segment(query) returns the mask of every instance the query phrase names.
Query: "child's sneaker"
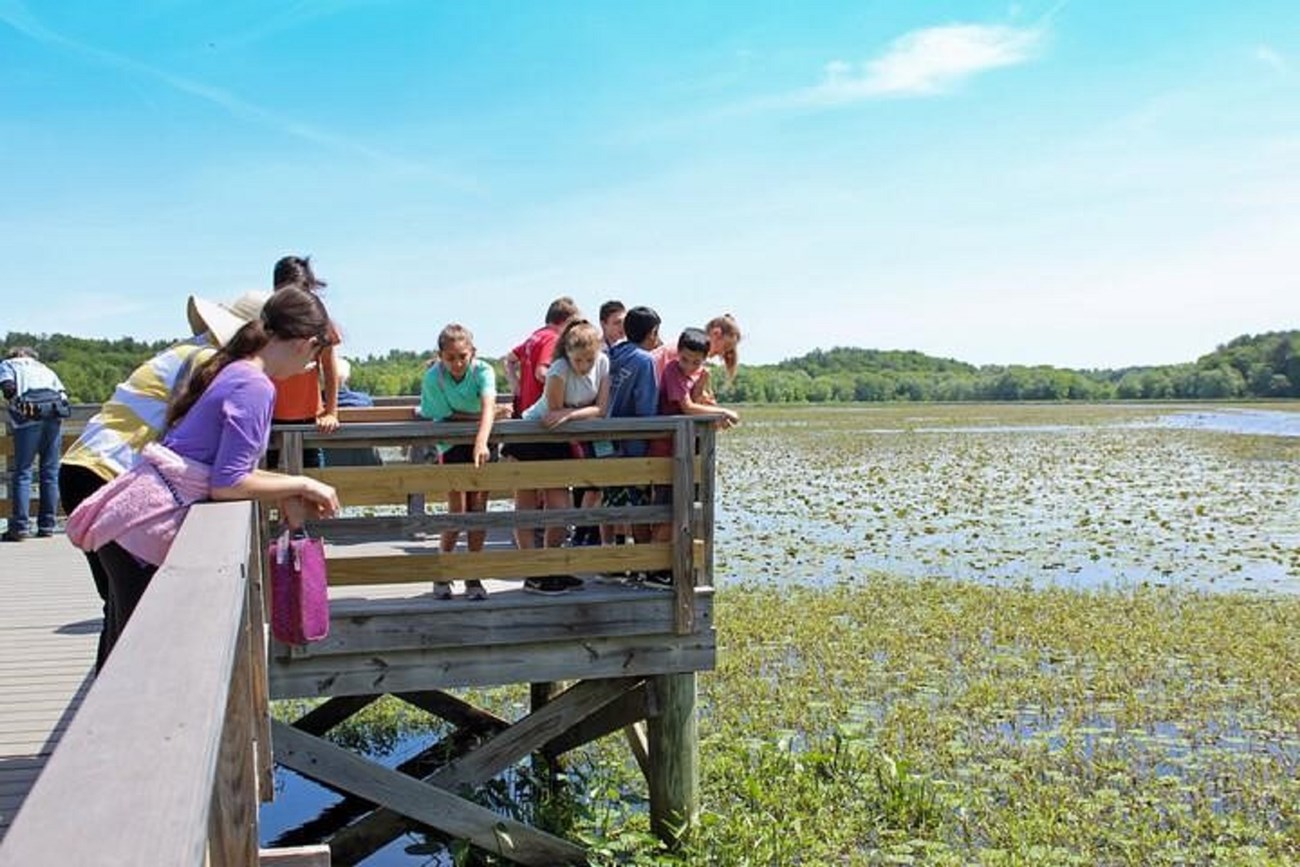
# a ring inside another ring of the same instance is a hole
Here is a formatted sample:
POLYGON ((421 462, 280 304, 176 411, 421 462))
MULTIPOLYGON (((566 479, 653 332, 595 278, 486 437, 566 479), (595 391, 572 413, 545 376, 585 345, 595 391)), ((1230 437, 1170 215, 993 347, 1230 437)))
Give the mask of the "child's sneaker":
POLYGON ((665 570, 660 570, 647 573, 644 580, 644 586, 652 588, 665 589, 672 589, 673 585, 673 576, 671 571, 665 570))
POLYGON ((450 600, 452 597, 452 586, 450 582, 434 582, 433 589, 433 597, 437 600, 450 600))
POLYGON ((477 580, 470 580, 466 582, 465 593, 465 598, 472 601, 479 601, 486 600, 488 596, 487 592, 481 581, 477 580))
POLYGON ((566 575, 554 575, 526 579, 523 589, 527 592, 543 595, 561 595, 581 588, 583 584, 582 579, 566 575))

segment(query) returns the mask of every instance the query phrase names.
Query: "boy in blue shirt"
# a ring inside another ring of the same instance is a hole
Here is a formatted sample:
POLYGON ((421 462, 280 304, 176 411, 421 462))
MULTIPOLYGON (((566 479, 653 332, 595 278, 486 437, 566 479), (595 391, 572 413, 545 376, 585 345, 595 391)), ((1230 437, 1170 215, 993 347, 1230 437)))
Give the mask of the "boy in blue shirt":
MULTIPOLYGON (((610 347, 610 393, 607 417, 650 417, 658 414, 659 387, 656 376, 656 367, 651 351, 660 345, 659 335, 660 317, 653 309, 638 305, 627 311, 624 320, 625 340, 610 347)), ((643 486, 606 488, 604 502, 606 506, 643 505, 648 502, 648 492, 643 486)), ((646 440, 621 440, 617 442, 619 456, 644 457, 650 449, 646 440)), ((633 526, 634 541, 649 542, 651 527, 644 525, 633 526)))

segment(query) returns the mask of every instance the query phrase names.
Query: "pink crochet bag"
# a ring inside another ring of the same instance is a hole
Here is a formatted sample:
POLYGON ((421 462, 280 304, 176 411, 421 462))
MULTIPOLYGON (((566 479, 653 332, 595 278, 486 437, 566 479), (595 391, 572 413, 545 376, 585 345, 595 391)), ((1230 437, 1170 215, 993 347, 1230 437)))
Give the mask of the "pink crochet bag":
POLYGON ((328 587, 325 554, 322 540, 305 536, 292 536, 287 529, 268 549, 272 590, 271 622, 274 639, 287 644, 300 645, 327 637, 329 625, 328 587))

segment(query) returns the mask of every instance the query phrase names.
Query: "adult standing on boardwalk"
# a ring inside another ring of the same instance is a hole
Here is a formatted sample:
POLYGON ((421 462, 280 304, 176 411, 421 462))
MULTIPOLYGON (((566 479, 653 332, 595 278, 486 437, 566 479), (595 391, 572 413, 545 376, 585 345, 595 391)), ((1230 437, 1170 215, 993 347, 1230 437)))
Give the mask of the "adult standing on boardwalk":
POLYGON ((33 463, 39 461, 39 497, 36 536, 50 537, 55 532, 62 421, 69 413, 66 390, 56 372, 40 362, 37 352, 28 346, 11 349, 8 358, 0 363, 0 392, 8 402, 7 426, 14 445, 14 464, 11 474, 9 492, 11 511, 7 530, 3 536, 4 541, 18 542, 30 535, 29 519, 33 463))

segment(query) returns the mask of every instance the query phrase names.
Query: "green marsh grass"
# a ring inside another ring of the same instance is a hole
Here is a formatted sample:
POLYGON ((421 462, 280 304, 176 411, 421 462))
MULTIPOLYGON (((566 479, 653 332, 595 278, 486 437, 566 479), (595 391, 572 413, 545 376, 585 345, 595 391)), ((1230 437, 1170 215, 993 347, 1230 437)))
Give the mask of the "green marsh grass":
MULTIPOLYGON (((698 676, 702 816, 680 851, 669 854, 648 833, 644 785, 620 738, 608 738, 569 757, 566 796, 534 805, 493 798, 493 806, 588 844, 593 865, 969 865, 1284 865, 1300 863, 1300 536, 1300 440, 1143 427, 1169 406, 908 406, 748 411, 743 426, 721 437, 717 623, 720 666, 698 676)), ((513 718, 527 705, 526 689, 510 688, 470 696, 513 718)), ((382 704, 369 725, 417 730, 421 722, 382 704)), ((495 862, 459 846, 443 852, 457 864, 495 862)))

